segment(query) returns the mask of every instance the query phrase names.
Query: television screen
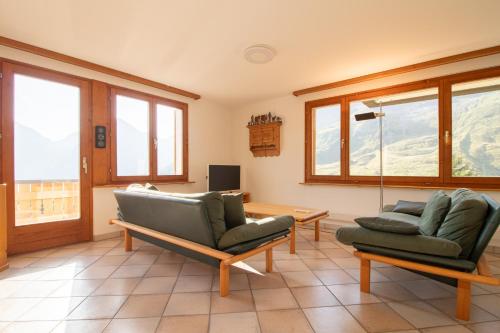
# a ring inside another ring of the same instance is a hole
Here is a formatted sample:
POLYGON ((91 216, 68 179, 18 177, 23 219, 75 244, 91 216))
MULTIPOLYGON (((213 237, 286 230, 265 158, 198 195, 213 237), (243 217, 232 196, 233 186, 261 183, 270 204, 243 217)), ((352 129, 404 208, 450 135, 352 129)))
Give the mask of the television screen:
POLYGON ((240 165, 208 165, 208 191, 221 191, 240 190, 240 165))

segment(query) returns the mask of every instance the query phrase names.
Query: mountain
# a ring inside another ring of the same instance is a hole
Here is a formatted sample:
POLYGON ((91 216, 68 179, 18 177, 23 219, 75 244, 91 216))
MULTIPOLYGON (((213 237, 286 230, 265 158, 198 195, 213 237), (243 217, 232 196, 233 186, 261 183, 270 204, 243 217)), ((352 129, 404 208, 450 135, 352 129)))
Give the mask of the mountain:
POLYGON ((36 131, 30 128, 16 123, 15 128, 15 176, 16 180, 66 180, 79 179, 79 167, 80 163, 79 142, 79 138, 77 133, 72 134, 61 140, 53 141, 43 136, 36 131))

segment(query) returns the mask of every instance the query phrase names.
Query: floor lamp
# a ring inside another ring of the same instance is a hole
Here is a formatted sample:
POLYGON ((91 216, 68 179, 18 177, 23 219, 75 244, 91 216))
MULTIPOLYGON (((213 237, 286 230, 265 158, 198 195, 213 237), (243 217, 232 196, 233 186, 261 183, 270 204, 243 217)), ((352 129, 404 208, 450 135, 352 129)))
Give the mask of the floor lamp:
POLYGON ((380 174, 380 204, 379 211, 382 212, 383 210, 384 202, 383 193, 384 189, 383 176, 383 118, 386 114, 382 112, 382 104, 383 103, 379 102, 379 112, 373 112, 358 114, 355 115, 355 121, 361 121, 370 120, 378 118, 379 120, 379 140, 380 174))

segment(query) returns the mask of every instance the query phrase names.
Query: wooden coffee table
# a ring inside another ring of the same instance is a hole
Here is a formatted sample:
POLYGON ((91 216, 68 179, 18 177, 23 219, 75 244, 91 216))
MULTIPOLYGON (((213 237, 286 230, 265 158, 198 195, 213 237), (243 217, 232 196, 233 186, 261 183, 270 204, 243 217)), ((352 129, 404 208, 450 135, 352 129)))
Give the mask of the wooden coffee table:
POLYGON ((315 241, 319 241, 320 230, 319 221, 329 216, 328 215, 328 211, 302 207, 281 205, 263 203, 253 202, 249 202, 244 204, 245 213, 250 216, 263 217, 281 215, 289 215, 294 217, 295 221, 291 228, 290 241, 290 253, 295 254, 296 229, 296 225, 303 225, 315 222, 315 241))

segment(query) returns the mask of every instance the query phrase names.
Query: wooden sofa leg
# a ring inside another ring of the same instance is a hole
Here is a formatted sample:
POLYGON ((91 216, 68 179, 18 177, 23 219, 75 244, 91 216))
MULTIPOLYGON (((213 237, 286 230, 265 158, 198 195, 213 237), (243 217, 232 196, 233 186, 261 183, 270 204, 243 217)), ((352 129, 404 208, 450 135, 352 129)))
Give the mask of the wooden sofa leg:
POLYGON ((457 290, 456 311, 456 317, 461 320, 468 321, 470 318, 471 291, 471 282, 463 280, 458 280, 457 290))
POLYGON ((294 222, 291 227, 290 230, 291 230, 290 235, 290 254, 295 254, 295 247, 296 235, 296 231, 295 222, 294 222))
POLYGON ((266 250, 266 272, 272 272, 272 268, 273 264, 272 259, 273 261, 273 250, 274 249, 270 248, 266 250))
POLYGON ((371 264, 370 260, 362 258, 360 260, 360 288, 361 292, 370 293, 370 282, 371 264))
POLYGON ((221 261, 220 264, 220 280, 219 282, 220 296, 223 297, 227 296, 229 293, 229 266, 223 263, 225 262, 221 261))
POLYGON ((124 234, 125 247, 125 251, 128 252, 132 251, 132 238, 129 233, 128 229, 125 229, 124 234))

